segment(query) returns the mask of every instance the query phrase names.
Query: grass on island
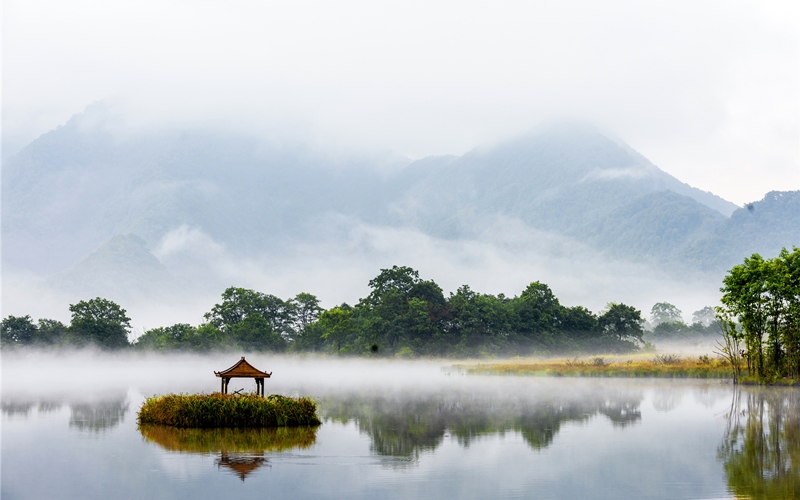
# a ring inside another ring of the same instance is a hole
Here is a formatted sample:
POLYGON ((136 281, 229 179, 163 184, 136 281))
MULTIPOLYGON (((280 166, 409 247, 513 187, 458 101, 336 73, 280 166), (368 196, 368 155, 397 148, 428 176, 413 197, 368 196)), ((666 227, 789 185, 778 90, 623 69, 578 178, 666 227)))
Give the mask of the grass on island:
POLYGON ((254 394, 232 395, 214 393, 209 395, 172 394, 147 398, 140 410, 137 419, 139 424, 157 424, 188 428, 288 427, 303 426, 315 426, 321 423, 316 413, 316 403, 307 397, 293 398, 276 395, 262 397, 254 394))
POLYGON ((475 374, 492 374, 558 376, 626 377, 693 378, 732 378, 732 367, 726 360, 714 358, 705 355, 693 358, 667 354, 646 359, 633 357, 628 358, 617 356, 597 356, 585 359, 577 358, 535 361, 511 361, 492 363, 465 364, 457 365, 459 369, 475 374))
POLYGON ((156 443, 167 450, 191 453, 208 453, 221 451, 234 452, 243 452, 260 451, 279 452, 299 448, 303 449, 312 446, 316 439, 316 427, 247 428, 248 429, 230 428, 202 429, 198 428, 179 428, 161 425, 143 424, 138 428, 147 441, 156 443))

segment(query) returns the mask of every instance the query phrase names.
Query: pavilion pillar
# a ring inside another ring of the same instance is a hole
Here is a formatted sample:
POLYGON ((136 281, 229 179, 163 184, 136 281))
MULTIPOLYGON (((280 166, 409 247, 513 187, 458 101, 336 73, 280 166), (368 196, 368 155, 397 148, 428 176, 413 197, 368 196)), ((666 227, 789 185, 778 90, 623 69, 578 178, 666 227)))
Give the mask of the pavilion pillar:
POLYGON ((225 393, 225 381, 224 377, 220 377, 221 383, 220 393, 223 394, 225 393))

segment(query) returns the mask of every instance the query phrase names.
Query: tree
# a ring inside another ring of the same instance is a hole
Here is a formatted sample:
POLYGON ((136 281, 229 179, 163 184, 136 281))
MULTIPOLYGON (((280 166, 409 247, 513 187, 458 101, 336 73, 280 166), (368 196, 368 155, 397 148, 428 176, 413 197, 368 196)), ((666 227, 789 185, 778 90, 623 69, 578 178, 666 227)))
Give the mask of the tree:
POLYGON ((321 336, 332 343, 337 353, 340 353, 341 349, 351 337, 353 333, 352 324, 352 309, 348 309, 343 307, 335 307, 320 314, 319 321, 319 325, 324 332, 321 336))
POLYGON ((784 248, 776 258, 765 260, 758 254, 745 258, 743 264, 734 266, 723 279, 722 296, 719 318, 738 323, 746 350, 745 355, 749 372, 763 378, 778 376, 800 377, 800 250, 796 246, 791 253, 784 248))
POLYGON ((235 287, 230 287, 222 293, 222 302, 214 306, 204 317, 209 323, 218 329, 225 340, 240 348, 256 350, 265 349, 279 351, 285 349, 288 340, 292 335, 292 322, 294 306, 272 295, 267 295, 253 290, 235 287))
POLYGON ((653 337, 657 339, 678 339, 690 336, 692 332, 688 326, 681 321, 666 321, 657 324, 653 330, 653 337))
POLYGON ((672 304, 665 302, 660 302, 653 305, 651 309, 650 317, 654 327, 661 323, 668 322, 683 322, 682 311, 672 304))
POLYGON ((362 302, 372 306, 376 306, 381 303, 387 294, 398 294, 407 300, 414 285, 420 282, 419 272, 409 267, 396 265, 389 269, 381 269, 380 274, 368 282, 372 290, 369 295, 362 302))
POLYGON ((36 344, 47 346, 57 345, 62 343, 67 333, 67 327, 61 321, 43 318, 38 321, 37 327, 36 344))
POLYGON ((511 312, 508 300, 503 296, 495 296, 487 294, 479 294, 471 290, 468 285, 464 285, 458 289, 456 294, 451 294, 448 304, 451 317, 449 323, 452 335, 460 339, 462 346, 470 349, 489 344, 496 346, 504 340, 511 330, 511 312))
POLYGON ((117 304, 109 300, 100 297, 86 301, 81 301, 68 307, 73 316, 69 328, 69 336, 73 344, 77 346, 82 346, 93 344, 106 349, 117 349, 129 346, 128 335, 131 329, 130 318, 126 316, 126 311, 117 304))
POLYGON ((577 340, 589 339, 595 335, 598 330, 597 322, 598 318, 589 310, 581 306, 575 306, 568 308, 563 308, 562 313, 562 329, 568 337, 577 340))
POLYGON ((639 343, 641 343, 644 331, 642 326, 644 322, 640 311, 631 306, 629 306, 619 303, 609 303, 606 307, 603 314, 598 318, 598 326, 602 334, 609 341, 609 347, 621 351, 633 350, 637 348, 639 343))
POLYGON ((738 320, 742 327, 748 371, 757 373, 759 377, 763 377, 765 373, 763 350, 763 339, 766 333, 768 324, 767 311, 765 265, 763 258, 758 254, 754 254, 750 257, 745 259, 743 264, 734 266, 723 279, 723 286, 720 290, 723 294, 721 301, 723 305, 723 313, 738 320))
POLYGON ((11 315, 0 322, 0 340, 4 349, 20 346, 28 346, 33 343, 37 332, 37 327, 28 315, 16 317, 11 315))
POLYGON ((516 318, 516 330, 524 336, 547 347, 554 347, 554 334, 560 330, 562 317, 562 307, 550 288, 545 284, 538 281, 531 283, 518 298, 513 299, 513 308, 516 318))
POLYGON ((379 275, 369 281, 372 292, 357 305, 355 314, 359 319, 360 343, 365 345, 386 343, 390 351, 404 347, 420 352, 422 344, 429 343, 436 333, 441 332, 444 323, 448 316, 446 300, 440 287, 434 281, 422 281, 417 271, 408 267, 394 266, 390 269, 382 269, 379 275))
POLYGON ((692 324, 701 324, 705 327, 708 327, 716 321, 716 312, 714 308, 710 306, 706 306, 699 310, 695 311, 692 315, 692 324))
POLYGON ((295 337, 304 335, 306 331, 311 325, 317 321, 320 314, 323 310, 319 305, 320 301, 317 297, 309 293, 299 293, 295 298, 290 300, 291 310, 291 318, 295 337))
POLYGON ((196 334, 196 329, 188 324, 180 323, 167 327, 160 327, 148 330, 142 335, 137 338, 134 343, 134 347, 150 350, 159 350, 190 349, 190 338, 196 334))

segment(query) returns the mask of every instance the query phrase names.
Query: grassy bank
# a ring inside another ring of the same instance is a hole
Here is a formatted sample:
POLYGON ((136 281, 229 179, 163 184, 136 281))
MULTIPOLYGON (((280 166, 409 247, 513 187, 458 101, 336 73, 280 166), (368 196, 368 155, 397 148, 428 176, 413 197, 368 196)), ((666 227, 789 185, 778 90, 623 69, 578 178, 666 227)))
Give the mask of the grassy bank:
POLYGON ((732 366, 723 360, 702 356, 695 358, 682 358, 672 355, 662 355, 646 359, 641 358, 597 357, 585 359, 576 358, 556 360, 534 361, 511 361, 492 363, 460 364, 455 367, 468 373, 481 374, 558 376, 619 377, 698 378, 732 378, 732 366))
POLYGON ((139 424, 157 424, 188 428, 222 428, 315 426, 321 423, 316 413, 316 403, 308 398, 290 398, 278 395, 272 395, 264 398, 256 395, 228 395, 217 393, 208 395, 178 395, 172 394, 147 398, 140 410, 137 418, 139 424))
POLYGON ((307 448, 315 444, 316 434, 316 427, 252 428, 246 429, 222 428, 209 429, 189 428, 179 428, 161 425, 149 424, 141 424, 138 429, 148 441, 153 442, 169 450, 190 453, 207 453, 220 451, 235 452, 267 451, 272 452, 279 452, 299 448, 307 448))

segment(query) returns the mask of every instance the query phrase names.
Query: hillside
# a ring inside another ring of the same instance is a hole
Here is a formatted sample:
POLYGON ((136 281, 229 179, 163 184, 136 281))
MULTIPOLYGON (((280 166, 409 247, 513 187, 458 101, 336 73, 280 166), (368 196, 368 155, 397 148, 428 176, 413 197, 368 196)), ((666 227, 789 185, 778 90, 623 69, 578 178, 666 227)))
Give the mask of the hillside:
POLYGON ((184 257, 168 259, 166 248, 175 234, 195 235, 189 247, 223 248, 237 259, 268 254, 292 255, 297 247, 320 245, 345 245, 355 229, 364 225, 419 231, 436 239, 469 242, 498 227, 505 221, 587 247, 608 259, 648 264, 674 274, 697 271, 720 274, 752 252, 774 255, 780 248, 800 244, 800 193, 776 191, 742 209, 712 194, 691 187, 658 168, 632 148, 588 125, 546 125, 512 140, 456 156, 431 157, 412 162, 394 155, 332 155, 309 146, 278 144, 261 138, 203 130, 180 130, 125 132, 107 123, 103 106, 91 107, 57 129, 41 136, 3 164, 2 201, 3 266, 54 277, 49 282, 67 289, 78 285, 100 290, 113 286, 142 291, 180 286, 176 273, 184 277, 203 274, 205 264, 184 257))

